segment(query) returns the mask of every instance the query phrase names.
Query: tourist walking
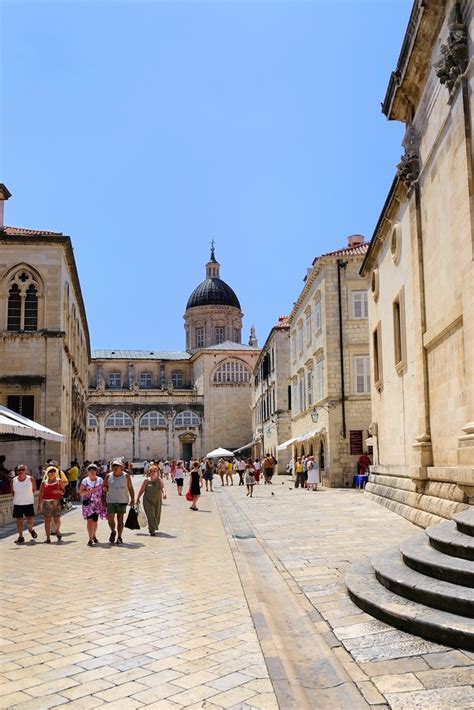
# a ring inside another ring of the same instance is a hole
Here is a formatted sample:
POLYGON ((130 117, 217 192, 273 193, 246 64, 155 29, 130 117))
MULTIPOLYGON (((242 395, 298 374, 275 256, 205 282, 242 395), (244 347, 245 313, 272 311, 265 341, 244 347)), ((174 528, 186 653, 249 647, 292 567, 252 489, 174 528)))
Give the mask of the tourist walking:
POLYGON ((206 489, 209 492, 213 492, 214 465, 213 459, 207 459, 205 462, 205 466, 203 478, 204 478, 206 489))
POLYGON ((67 490, 66 488, 68 497, 72 500, 77 500, 77 486, 79 475, 79 467, 77 461, 73 460, 70 465, 70 467, 67 471, 66 474, 68 481, 67 490))
POLYGON ((233 486, 233 463, 230 459, 226 464, 226 471, 225 475, 226 485, 229 485, 229 481, 230 481, 230 485, 233 486))
POLYGON ((137 504, 143 494, 143 503, 144 509, 147 519, 149 532, 150 536, 155 536, 156 532, 159 528, 161 518, 162 500, 166 498, 165 486, 163 478, 159 476, 159 470, 157 464, 150 464, 148 472, 148 476, 143 482, 137 496, 137 504))
POLYGON ((175 475, 177 464, 176 460, 172 460, 170 467, 170 472, 171 478, 173 483, 175 483, 175 475))
POLYGON ((301 457, 298 457, 296 461, 295 470, 296 479, 295 480, 295 486, 296 490, 300 485, 303 489, 305 486, 305 481, 304 466, 301 457))
POLYGON ((61 519, 60 517, 62 508, 61 501, 67 483, 59 478, 59 469, 54 466, 49 466, 46 470, 47 480, 42 482, 39 494, 39 512, 43 512, 46 537, 45 543, 51 543, 51 527, 52 521, 54 521, 56 534, 59 543, 62 539, 61 528, 61 519))
POLYGON ((224 476, 226 475, 227 471, 227 466, 225 460, 221 458, 218 462, 217 465, 217 471, 219 476, 221 480, 221 485, 224 486, 224 476))
POLYGON ((10 491, 13 497, 13 509, 12 516, 15 520, 18 534, 18 539, 14 541, 19 545, 25 542, 23 534, 23 519, 26 518, 27 526, 30 534, 33 539, 37 539, 37 532, 33 529, 34 513, 34 493, 36 489, 36 483, 32 476, 27 474, 27 465, 21 464, 16 467, 16 476, 11 480, 10 487, 10 491))
POLYGON ((308 491, 311 487, 312 491, 317 491, 317 485, 320 481, 319 468, 313 456, 310 456, 308 460, 307 467, 307 475, 308 473, 307 483, 308 491))
POLYGON ((123 543, 122 535, 124 524, 124 516, 128 504, 134 506, 135 496, 132 481, 129 473, 124 472, 124 462, 120 459, 115 459, 112 463, 112 471, 108 473, 105 479, 103 488, 106 497, 108 522, 111 532, 108 541, 112 544, 116 541, 117 546, 123 543))
POLYGON ((201 493, 202 477, 200 469, 199 462, 195 461, 192 466, 190 474, 190 485, 189 490, 193 497, 192 504, 190 507, 191 510, 195 511, 199 510, 196 505, 201 493))
POLYGON ((245 480, 245 483, 247 487, 247 491, 246 495, 253 498, 253 489, 256 482, 255 479, 255 470, 254 465, 251 459, 248 459, 245 465, 245 472, 244 476, 245 480))
POLYGON ((184 462, 180 460, 177 462, 174 475, 174 479, 177 487, 178 495, 181 496, 184 482, 185 473, 184 462))
POLYGON ((87 467, 87 475, 82 480, 79 491, 79 494, 82 500, 82 514, 87 523, 88 541, 87 545, 91 547, 98 544, 97 534, 98 522, 99 518, 106 519, 107 513, 103 498, 103 482, 102 478, 98 476, 98 466, 94 463, 90 463, 87 467))
POLYGON ((272 479, 274 472, 274 460, 271 454, 267 453, 264 459, 263 464, 263 470, 264 480, 265 484, 272 484, 272 479))
POLYGON ((253 466, 255 474, 255 481, 257 485, 259 485, 262 466, 261 462, 259 458, 256 458, 253 464, 253 466))
POLYGON ((244 474, 246 465, 244 460, 240 458, 239 458, 236 465, 237 472, 239 476, 239 486, 244 486, 244 474))

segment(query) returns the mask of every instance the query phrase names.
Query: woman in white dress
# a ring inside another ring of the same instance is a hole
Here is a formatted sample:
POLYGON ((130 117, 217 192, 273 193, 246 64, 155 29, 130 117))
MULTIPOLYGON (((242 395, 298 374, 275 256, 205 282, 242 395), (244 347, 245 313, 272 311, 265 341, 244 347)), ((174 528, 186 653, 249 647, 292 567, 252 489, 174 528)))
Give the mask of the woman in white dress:
POLYGON ((307 466, 308 480, 307 478, 308 491, 311 486, 311 490, 316 491, 317 489, 317 485, 320 481, 319 468, 313 456, 311 456, 308 461, 307 466))

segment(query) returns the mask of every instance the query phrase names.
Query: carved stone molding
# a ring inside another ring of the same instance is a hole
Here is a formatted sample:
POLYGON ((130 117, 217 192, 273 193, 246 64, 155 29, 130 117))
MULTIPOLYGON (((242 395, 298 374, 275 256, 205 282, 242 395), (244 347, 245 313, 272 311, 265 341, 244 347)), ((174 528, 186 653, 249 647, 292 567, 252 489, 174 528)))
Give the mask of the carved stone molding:
POLYGON ((404 183, 409 190, 420 175, 420 162, 418 146, 419 144, 417 136, 413 127, 409 125, 403 143, 405 151, 401 158, 400 162, 397 166, 397 175, 404 183))
POLYGON ((466 69, 468 61, 468 32, 463 22, 458 4, 455 9, 455 20, 448 25, 449 33, 446 42, 441 45, 440 49, 441 57, 434 67, 441 84, 446 86, 451 96, 456 86, 458 78, 466 69))

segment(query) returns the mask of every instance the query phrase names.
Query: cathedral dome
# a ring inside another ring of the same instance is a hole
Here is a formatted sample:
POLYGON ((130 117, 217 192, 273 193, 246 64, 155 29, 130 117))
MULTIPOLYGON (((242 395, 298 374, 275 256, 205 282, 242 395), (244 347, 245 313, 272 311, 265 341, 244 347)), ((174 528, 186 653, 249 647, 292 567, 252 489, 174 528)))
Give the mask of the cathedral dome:
POLYGON ((219 278, 207 278, 197 286, 192 293, 187 303, 186 309, 200 306, 215 305, 231 306, 240 309, 240 303, 235 293, 231 287, 219 278))

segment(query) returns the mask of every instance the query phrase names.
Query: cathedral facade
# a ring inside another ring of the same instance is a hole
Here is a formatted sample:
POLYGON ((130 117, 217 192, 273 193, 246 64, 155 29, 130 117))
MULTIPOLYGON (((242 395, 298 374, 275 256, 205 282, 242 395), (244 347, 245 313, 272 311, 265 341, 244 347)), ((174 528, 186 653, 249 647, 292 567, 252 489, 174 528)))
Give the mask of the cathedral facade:
POLYGON ((206 277, 194 290, 188 300, 184 314, 186 347, 183 352, 122 350, 93 350, 89 373, 89 395, 86 456, 92 460, 108 460, 118 455, 135 462, 159 458, 190 460, 204 455, 217 446, 235 450, 252 439, 251 410, 251 374, 259 354, 253 329, 248 346, 241 343, 243 316, 238 298, 232 288, 220 278, 220 267, 212 245, 210 258, 206 266, 206 277))

